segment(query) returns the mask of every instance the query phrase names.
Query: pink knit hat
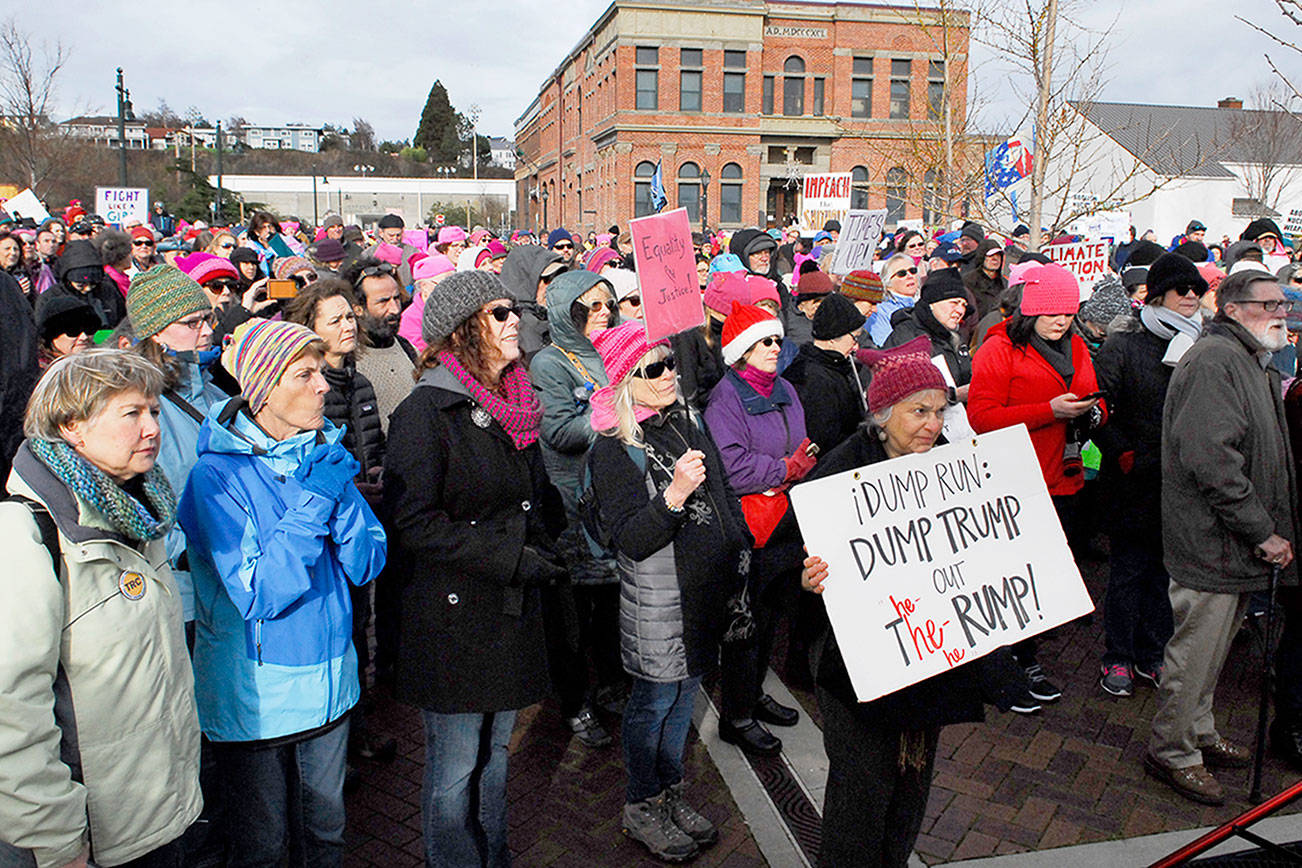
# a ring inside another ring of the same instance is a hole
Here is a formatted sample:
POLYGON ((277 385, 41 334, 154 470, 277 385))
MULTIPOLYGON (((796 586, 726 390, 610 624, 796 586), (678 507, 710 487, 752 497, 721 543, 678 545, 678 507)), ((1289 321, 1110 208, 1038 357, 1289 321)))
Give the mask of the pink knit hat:
POLYGON ((1009 270, 1007 285, 1012 286, 1023 284, 1030 273, 1044 265, 1044 263, 1031 260, 1013 265, 1009 270))
POLYGON ((730 366, 736 363, 758 342, 766 337, 783 338, 783 328, 779 320, 765 309, 752 305, 742 305, 734 300, 730 313, 724 323, 722 334, 722 354, 725 364, 730 366))
POLYGON ((742 272, 717 272, 710 278, 704 293, 704 305, 714 311, 726 314, 731 311, 733 302, 737 302, 743 305, 751 304, 751 290, 742 272))
POLYGON ((464 242, 468 239, 465 230, 458 226, 445 226, 439 230, 436 243, 442 244, 449 243, 464 242))
POLYGON ((175 261, 175 265, 197 282, 202 285, 208 281, 218 277, 225 277, 238 280, 238 274, 234 265, 228 260, 217 255, 201 252, 196 252, 184 257, 178 257, 175 261))
POLYGON ((645 355, 654 347, 668 344, 665 338, 648 345, 644 324, 639 320, 628 320, 613 328, 603 330, 595 334, 592 339, 593 345, 601 357, 608 379, 609 385, 596 389, 590 400, 591 407, 590 424, 594 431, 607 431, 615 428, 618 423, 614 408, 614 387, 620 383, 634 370, 645 355))
POLYGON ((587 254, 584 260, 584 269, 594 273, 600 273, 601 269, 612 262, 621 258, 618 252, 607 246, 600 246, 587 254))
POLYGON ((432 278, 453 271, 454 267, 449 258, 443 254, 433 253, 417 262, 412 268, 412 277, 414 281, 432 278))
POLYGON ((1026 316, 1076 314, 1080 305, 1080 294, 1079 285, 1074 275, 1062 266, 1055 264, 1045 264, 1026 275, 1020 307, 1021 313, 1026 316))
POLYGON ((375 251, 375 257, 396 266, 402 265, 402 249, 395 245, 385 242, 378 245, 375 251))
POLYGON ((876 413, 919 391, 936 389, 944 391, 947 387, 941 372, 931 361, 931 340, 924 335, 889 350, 859 350, 856 355, 860 360, 871 368, 872 378, 866 394, 869 413, 876 413))

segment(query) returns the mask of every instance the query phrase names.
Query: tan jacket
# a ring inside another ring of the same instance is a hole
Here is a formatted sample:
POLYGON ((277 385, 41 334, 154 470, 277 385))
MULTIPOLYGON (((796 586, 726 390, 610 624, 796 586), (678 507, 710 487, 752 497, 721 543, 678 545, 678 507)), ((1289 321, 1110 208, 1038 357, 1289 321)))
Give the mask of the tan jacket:
POLYGON ((5 554, 0 576, 0 840, 33 853, 39 868, 64 865, 89 842, 93 861, 109 867, 137 858, 179 837, 199 814, 202 805, 198 780, 200 738, 192 672, 185 644, 180 600, 161 539, 138 550, 110 529, 103 515, 78 498, 23 446, 15 459, 8 490, 46 504, 57 524, 63 565, 57 578, 31 511, 22 503, 0 503, 0 543, 5 554))

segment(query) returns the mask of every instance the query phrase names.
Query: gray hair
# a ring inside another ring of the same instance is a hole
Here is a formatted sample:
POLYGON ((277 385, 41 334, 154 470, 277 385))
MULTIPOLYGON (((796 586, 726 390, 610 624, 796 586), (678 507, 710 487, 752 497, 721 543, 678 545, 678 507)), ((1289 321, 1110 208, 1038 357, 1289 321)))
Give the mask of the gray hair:
POLYGON ((897 265, 906 263, 911 266, 915 264, 912 256, 904 253, 897 253, 886 260, 882 270, 883 280, 889 280, 891 272, 897 265))
POLYGON ((1217 311, 1221 314, 1226 314, 1226 308, 1228 304, 1241 302, 1250 299, 1253 293, 1252 286, 1258 283, 1278 284, 1277 278, 1268 271, 1253 269, 1247 269, 1228 276, 1219 283, 1216 292, 1217 311))
POLYGON ((99 249, 102 262, 107 265, 113 265, 130 257, 132 252, 132 237, 126 233, 116 229, 106 228, 96 236, 94 243, 99 249))
POLYGON ((29 401, 24 422, 24 434, 31 439, 54 441, 62 439, 61 427, 73 422, 89 420, 99 414, 111 398, 126 391, 136 390, 150 397, 158 397, 164 390, 164 374, 157 366, 136 352, 102 348, 94 348, 65 356, 52 363, 38 382, 29 401))
MULTIPOLYGON (((635 406, 632 395, 633 371, 640 370, 649 364, 666 358, 672 353, 668 346, 661 344, 651 348, 623 380, 613 386, 613 400, 617 424, 614 429, 602 432, 604 435, 617 437, 625 445, 642 446, 644 442, 643 432, 637 420, 635 406)), ((680 392, 675 400, 681 400, 680 392)))

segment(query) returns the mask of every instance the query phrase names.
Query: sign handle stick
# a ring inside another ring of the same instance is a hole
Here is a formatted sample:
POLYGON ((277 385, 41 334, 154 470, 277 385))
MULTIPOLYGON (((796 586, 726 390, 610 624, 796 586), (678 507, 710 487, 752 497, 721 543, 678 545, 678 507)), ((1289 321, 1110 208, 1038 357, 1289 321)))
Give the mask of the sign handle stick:
POLYGON ((865 389, 862 382, 859 372, 859 366, 852 357, 851 361, 852 369, 858 388, 858 393, 866 413, 868 408, 865 389))
POLYGON ((1263 648, 1263 667, 1256 733, 1256 747, 1253 766, 1252 782, 1249 799, 1253 804, 1260 804, 1263 800, 1261 780, 1262 776, 1267 730, 1267 722, 1273 670, 1271 656, 1274 637, 1274 618, 1277 590, 1282 569, 1277 565, 1273 565, 1268 590, 1268 605, 1265 618, 1266 624, 1263 648))

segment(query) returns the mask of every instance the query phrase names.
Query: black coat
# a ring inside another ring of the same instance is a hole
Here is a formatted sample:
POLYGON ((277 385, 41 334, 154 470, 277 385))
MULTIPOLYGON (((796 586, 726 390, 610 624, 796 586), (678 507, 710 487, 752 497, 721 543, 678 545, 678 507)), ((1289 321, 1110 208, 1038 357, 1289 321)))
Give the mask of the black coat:
POLYGON ((807 435, 825 455, 849 438, 864 421, 865 406, 853 366, 853 362, 841 353, 818 348, 811 343, 801 346, 796 357, 781 375, 794 386, 804 411, 807 435))
POLYGON ((38 351, 38 337, 32 310, 15 279, 6 274, 0 274, 0 347, 4 348, 0 355, 0 475, 0 489, 7 483, 12 459, 23 440, 23 421, 28 400, 39 375, 37 359, 38 351))
POLYGON ((114 329, 126 315, 125 299, 117 284, 104 273, 99 253, 89 241, 75 241, 68 244, 61 258, 62 269, 59 282, 45 291, 37 300, 36 313, 38 318, 48 300, 61 296, 68 296, 80 299, 90 305, 100 319, 102 329, 114 329), (84 294, 72 288, 67 278, 72 271, 92 268, 97 269, 95 284, 84 294))
MULTIPOLYGON (((724 376, 726 369, 721 354, 721 323, 715 331, 713 344, 708 343, 701 328, 692 329, 670 336, 670 342, 675 357, 680 390, 689 406, 700 412, 704 411, 710 392, 724 376)), ((714 328, 715 321, 711 319, 706 328, 714 328)))
POLYGON ((891 348, 901 346, 918 337, 926 337, 931 341, 933 358, 937 355, 943 356, 957 387, 970 384, 972 373, 972 360, 966 343, 937 320, 931 311, 930 305, 919 303, 910 308, 910 316, 899 323, 885 343, 884 348, 891 348))
POLYGON ((987 239, 974 251, 972 268, 963 270, 964 285, 972 292, 975 299, 978 317, 998 309, 1000 296, 1008 286, 1001 270, 993 278, 988 276, 981 267, 989 250, 1002 249, 998 241, 987 239))
POLYGON ((542 699, 549 686, 540 590, 520 567, 525 543, 547 552, 565 517, 560 498, 548 481, 538 445, 519 450, 494 419, 482 427, 474 421, 476 406, 464 388, 441 367, 429 371, 395 411, 390 421, 385 464, 384 502, 389 536, 389 571, 400 584, 400 630, 397 659, 397 696, 405 702, 441 713, 483 713, 523 708, 542 699))
POLYGON ((385 441, 375 391, 369 380, 357 370, 353 361, 349 358, 340 369, 323 366, 323 373, 331 390, 325 394, 324 415, 337 426, 344 429, 343 444, 361 464, 361 477, 369 479, 371 469, 383 466, 385 441))

